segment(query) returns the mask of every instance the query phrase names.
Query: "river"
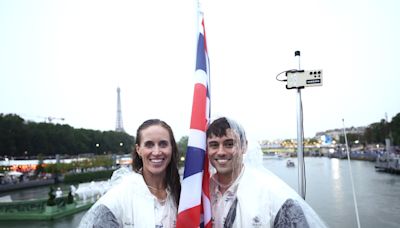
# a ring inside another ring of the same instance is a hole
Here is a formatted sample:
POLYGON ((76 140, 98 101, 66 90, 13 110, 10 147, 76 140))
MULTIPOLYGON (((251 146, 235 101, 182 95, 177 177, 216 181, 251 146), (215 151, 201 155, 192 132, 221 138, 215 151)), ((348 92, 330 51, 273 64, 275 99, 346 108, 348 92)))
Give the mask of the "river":
MULTIPOLYGON (((357 223, 353 197, 348 160, 331 159, 323 157, 320 158, 310 157, 305 158, 306 174, 306 200, 330 227, 357 227, 357 223)), ((378 227, 393 228, 400 226, 400 176, 392 174, 377 172, 375 170, 373 162, 361 161, 351 161, 351 170, 352 170, 361 227, 366 227, 374 228, 378 227)), ((264 160, 264 165, 296 190, 298 189, 297 170, 297 159, 292 159, 296 164, 296 168, 287 168, 285 159, 281 160, 264 160)))
MULTIPOLYGON (((330 227, 357 227, 356 213, 355 211, 349 167, 347 160, 330 159, 325 157, 318 158, 314 157, 305 157, 306 175, 306 200, 315 210, 326 223, 330 227)), ((374 163, 363 161, 351 161, 351 167, 353 176, 361 228, 370 228, 381 227, 390 228, 400 227, 400 175, 389 174, 375 171, 374 163)), ((297 170, 297 158, 290 159, 295 162, 295 167, 287 168, 286 163, 287 159, 264 159, 264 166, 280 177, 287 183, 296 190, 298 189, 297 170)), ((14 228, 27 226, 32 227, 68 228, 77 226, 85 211, 71 216, 54 221, 32 222, 0 222, 0 227, 14 228)), ((11 194, 12 198, 22 198, 32 194, 46 196, 48 191, 48 187, 43 187, 34 189, 19 191, 11 194)), ((66 189, 69 186, 61 186, 66 189)))

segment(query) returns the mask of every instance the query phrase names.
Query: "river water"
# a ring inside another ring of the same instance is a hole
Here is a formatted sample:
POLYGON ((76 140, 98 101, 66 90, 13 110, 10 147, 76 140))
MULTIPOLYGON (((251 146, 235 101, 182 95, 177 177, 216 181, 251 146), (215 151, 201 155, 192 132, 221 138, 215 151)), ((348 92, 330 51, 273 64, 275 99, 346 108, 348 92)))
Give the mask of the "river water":
MULTIPOLYGON (((352 188, 349 165, 347 160, 331 159, 324 157, 319 158, 311 157, 305 158, 306 174, 306 200, 330 227, 357 227, 357 222, 354 204, 352 188)), ((360 161, 351 161, 350 165, 352 171, 360 221, 360 226, 373 228, 380 227, 390 228, 400 227, 400 175, 389 174, 375 171, 374 162, 360 161)), ((293 158, 296 164, 296 168, 286 168, 286 159, 280 160, 264 160, 264 165, 296 190, 298 190, 297 167, 297 159, 293 158)))
MULTIPOLYGON (((306 200, 315 210, 326 223, 330 227, 357 227, 356 213, 355 211, 349 167, 347 160, 330 159, 325 157, 318 158, 314 157, 305 157, 306 175, 306 200)), ((375 171, 374 163, 363 161, 351 161, 351 168, 352 170, 361 227, 370 228, 380 227, 391 228, 400 227, 400 175, 389 174, 375 171)), ((77 227, 85 211, 71 216, 54 221, 32 222, 0 222, 0 227, 14 228, 19 227, 40 227, 63 228, 77 227)), ((287 159, 264 159, 264 165, 270 170, 281 178, 293 188, 298 190, 297 167, 297 158, 290 159, 295 162, 295 167, 287 168, 286 163, 287 159)), ((38 198, 47 197, 48 187, 41 187, 22 191, 18 191, 11 194, 11 198, 29 198, 34 195, 38 198)), ((68 186, 60 186, 67 191, 68 186)))

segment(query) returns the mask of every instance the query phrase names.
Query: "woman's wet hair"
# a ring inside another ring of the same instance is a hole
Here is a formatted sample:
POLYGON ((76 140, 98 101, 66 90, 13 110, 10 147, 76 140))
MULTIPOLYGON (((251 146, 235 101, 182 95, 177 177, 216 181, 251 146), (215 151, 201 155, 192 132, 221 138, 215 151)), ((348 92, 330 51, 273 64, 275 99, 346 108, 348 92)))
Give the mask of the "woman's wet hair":
MULTIPOLYGON (((180 195, 181 188, 179 172, 178 171, 178 161, 179 153, 177 144, 175 140, 173 132, 170 126, 165 122, 161 120, 157 119, 150 119, 143 122, 138 128, 136 134, 136 140, 135 144, 140 145, 142 138, 141 132, 145 129, 151 126, 160 126, 167 130, 169 134, 169 138, 171 145, 172 149, 172 153, 171 160, 166 169, 165 185, 168 186, 174 198, 176 205, 178 206, 180 195)), ((143 162, 141 158, 138 154, 135 147, 133 151, 133 158, 132 167, 135 172, 140 173, 143 167, 143 162)))

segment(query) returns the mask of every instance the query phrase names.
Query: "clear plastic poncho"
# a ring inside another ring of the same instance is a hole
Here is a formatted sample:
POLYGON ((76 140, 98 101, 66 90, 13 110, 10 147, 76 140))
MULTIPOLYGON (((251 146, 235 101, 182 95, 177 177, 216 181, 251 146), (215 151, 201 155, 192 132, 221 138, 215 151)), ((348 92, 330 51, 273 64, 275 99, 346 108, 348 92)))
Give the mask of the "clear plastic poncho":
MULTIPOLYGON (((234 212, 230 211, 225 219, 229 220, 229 213, 234 214, 235 218, 230 227, 240 227, 255 226, 264 227, 264 224, 268 224, 272 227, 328 227, 307 202, 287 184, 277 176, 263 166, 263 154, 259 144, 254 141, 248 142, 244 129, 238 123, 231 119, 226 118, 229 123, 231 129, 236 133, 238 145, 237 146, 245 151, 243 157, 237 159, 243 159, 244 168, 240 177, 237 193, 238 202, 234 212)), ((216 173, 215 169, 210 166, 212 175, 216 173)))

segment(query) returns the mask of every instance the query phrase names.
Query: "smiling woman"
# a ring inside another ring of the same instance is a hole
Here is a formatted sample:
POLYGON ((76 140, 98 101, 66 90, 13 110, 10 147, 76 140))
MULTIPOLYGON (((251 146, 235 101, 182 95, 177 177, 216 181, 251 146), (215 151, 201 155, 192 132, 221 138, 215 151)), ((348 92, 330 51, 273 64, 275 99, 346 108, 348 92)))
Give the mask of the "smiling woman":
POLYGON ((169 125, 163 121, 156 119, 151 119, 144 122, 137 130, 135 150, 133 154, 133 170, 143 174, 144 179, 150 190, 166 188, 169 187, 176 201, 176 205, 178 205, 180 192, 180 179, 177 167, 178 155, 178 149, 172 130, 169 125))
POLYGON ((167 228, 175 226, 176 218, 181 186, 177 163, 178 153, 178 148, 172 130, 168 124, 158 119, 151 119, 142 123, 137 130, 135 149, 133 153, 133 172, 127 176, 117 185, 111 189, 101 198, 96 203, 81 220, 80 227, 121 227, 126 226, 143 227, 162 227, 167 228))

